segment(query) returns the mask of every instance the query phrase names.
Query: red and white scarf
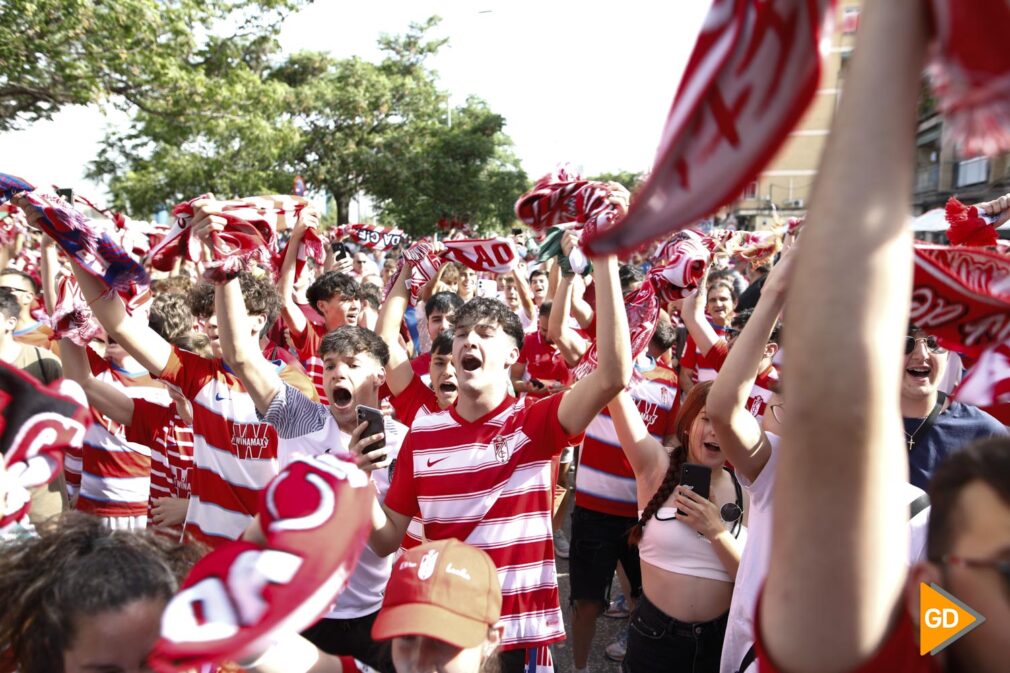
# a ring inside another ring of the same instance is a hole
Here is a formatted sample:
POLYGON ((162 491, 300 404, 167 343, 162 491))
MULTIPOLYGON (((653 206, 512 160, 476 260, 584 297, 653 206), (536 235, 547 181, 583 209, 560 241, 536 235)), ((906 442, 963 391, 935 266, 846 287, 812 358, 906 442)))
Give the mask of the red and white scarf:
POLYGON ((513 271, 519 260, 519 254, 512 239, 497 237, 484 239, 466 239, 448 240, 443 243, 446 249, 445 256, 450 259, 459 262, 476 271, 497 274, 504 274, 513 271))
MULTIPOLYGON (((717 241, 692 230, 680 231, 664 245, 657 257, 660 261, 649 270, 644 281, 639 289, 624 296, 633 362, 646 350, 654 332, 659 315, 659 300, 667 302, 687 297, 697 291, 697 287, 711 261, 711 252, 717 241)), ((577 381, 595 370, 598 365, 597 343, 593 341, 572 373, 577 381)))
POLYGON ((515 206, 516 216, 540 235, 549 228, 572 222, 582 225, 585 236, 593 237, 594 232, 611 229, 620 220, 620 209, 609 201, 613 190, 608 184, 584 180, 567 165, 561 165, 553 172, 542 177, 533 188, 518 199, 515 206))
POLYGON ((370 534, 374 489, 367 476, 349 461, 328 453, 316 457, 297 459, 281 471, 260 494, 259 515, 266 542, 263 546, 243 541, 228 542, 201 559, 189 573, 179 593, 170 600, 162 615, 161 636, 150 656, 148 663, 158 671, 171 672, 259 656, 280 636, 301 631, 322 617, 345 587, 370 534))
POLYGON ((1007 358, 1010 353, 1010 255, 994 250, 982 248, 916 244, 915 249, 915 272, 910 320, 919 328, 937 337, 943 345, 978 360, 952 395, 956 399, 983 407, 1010 400, 1010 369, 1007 358))
POLYGON ((714 0, 704 23, 671 108, 650 177, 633 199, 627 218, 610 229, 601 228, 589 237, 588 248, 598 252, 629 252, 665 234, 688 226, 737 198, 782 145, 811 102, 818 87, 823 27, 834 11, 835 0, 771 0, 747 3, 740 0, 714 0))
MULTIPOLYGON (((209 276, 218 277, 257 263, 270 267, 274 264, 277 251, 277 232, 291 227, 307 203, 306 199, 285 195, 275 195, 244 198, 217 202, 218 213, 227 220, 224 230, 214 236, 211 251, 212 260, 207 264, 209 276)), ((200 242, 191 237, 191 227, 195 203, 200 200, 213 200, 213 195, 206 194, 174 206, 172 215, 176 218, 173 227, 151 250, 149 258, 153 267, 165 271, 171 271, 177 258, 181 257, 193 262, 200 261, 200 242)))
POLYGON ((962 156, 989 155, 1010 150, 1010 56, 998 36, 1010 33, 1010 7, 1005 0, 931 0, 936 38, 931 62, 927 69, 941 114, 945 117, 944 133, 958 145, 962 156))
POLYGON ((949 226, 946 235, 951 244, 978 247, 996 246, 998 239, 998 234, 994 224, 997 218, 980 213, 977 207, 964 204, 955 197, 951 197, 945 207, 945 216, 949 226))
POLYGON ((416 304, 422 289, 435 275, 445 261, 444 257, 435 254, 433 244, 425 238, 414 244, 404 252, 399 261, 396 271, 392 276, 386 286, 384 296, 388 296, 394 282, 405 265, 409 267, 410 271, 405 281, 410 295, 410 304, 416 304))
POLYGON ((386 251, 397 247, 409 237, 400 229, 368 224, 348 224, 338 226, 334 231, 334 237, 338 240, 345 238, 349 238, 360 246, 380 251, 386 251))
POLYGON ((67 338, 77 345, 85 348, 101 329, 79 287, 74 276, 64 275, 59 278, 56 293, 56 303, 51 314, 46 321, 53 331, 52 340, 67 338))

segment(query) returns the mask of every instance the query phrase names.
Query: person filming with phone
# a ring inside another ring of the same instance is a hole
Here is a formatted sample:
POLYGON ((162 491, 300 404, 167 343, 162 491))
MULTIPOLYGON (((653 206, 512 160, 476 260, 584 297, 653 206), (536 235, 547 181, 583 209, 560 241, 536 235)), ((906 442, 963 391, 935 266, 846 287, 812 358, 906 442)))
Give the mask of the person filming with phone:
MULTIPOLYGON (((244 383, 261 419, 274 426, 279 437, 297 447, 298 455, 316 455, 327 452, 348 454, 363 469, 369 472, 380 499, 384 499, 390 483, 398 451, 408 429, 379 413, 379 390, 383 384, 390 351, 381 338, 369 330, 349 324, 339 327, 323 335, 316 355, 322 362, 326 406, 322 405, 280 380, 275 364, 266 359, 255 340, 237 328, 247 317, 239 282, 231 280, 217 286, 216 305, 220 338, 226 361, 239 379, 244 383)), ((383 592, 390 575, 393 558, 379 557, 367 546, 331 613, 303 634, 323 652, 352 656, 382 673, 394 671, 388 642, 374 642, 369 634, 382 602, 383 592)), ((247 528, 244 539, 264 542, 258 518, 247 528)), ((213 216, 209 225, 195 229, 201 235, 213 229, 213 216)))
POLYGON ((725 468, 725 457, 704 409, 712 382, 698 383, 684 399, 676 419, 676 432, 680 445, 671 452, 649 433, 636 406, 626 391, 621 393, 608 407, 619 439, 636 476, 637 497, 640 515, 628 539, 639 546, 643 591, 637 609, 632 613, 623 670, 629 673, 648 673, 682 669, 702 673, 718 671, 733 587, 746 536, 742 489, 730 470, 725 468))

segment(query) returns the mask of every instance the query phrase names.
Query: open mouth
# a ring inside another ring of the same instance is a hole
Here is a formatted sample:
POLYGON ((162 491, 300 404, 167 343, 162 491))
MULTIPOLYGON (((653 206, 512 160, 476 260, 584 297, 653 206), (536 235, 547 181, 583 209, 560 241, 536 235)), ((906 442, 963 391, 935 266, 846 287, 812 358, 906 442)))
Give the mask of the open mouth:
POLYGON ((438 386, 441 393, 448 394, 453 394, 458 392, 458 388, 455 383, 447 382, 442 383, 438 386))
POLYGON ((352 393, 348 390, 341 388, 335 388, 331 391, 330 398, 331 403, 336 407, 342 409, 349 407, 351 405, 353 398, 352 393))
POLYGON ((471 372, 477 370, 481 366, 481 362, 479 358, 473 355, 464 355, 461 360, 462 368, 466 371, 471 372))
POLYGON ((717 453, 721 451, 720 445, 715 443, 705 442, 704 447, 708 450, 717 453))
POLYGON ((915 379, 923 380, 923 381, 927 380, 931 372, 931 368, 927 367, 909 367, 905 369, 906 374, 915 379))

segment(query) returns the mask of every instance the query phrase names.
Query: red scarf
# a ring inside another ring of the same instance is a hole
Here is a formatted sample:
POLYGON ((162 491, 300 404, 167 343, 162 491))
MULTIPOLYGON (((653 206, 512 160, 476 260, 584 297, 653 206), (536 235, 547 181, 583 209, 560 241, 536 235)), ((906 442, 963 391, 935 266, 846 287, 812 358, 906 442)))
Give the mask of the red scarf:
POLYGON ((1010 56, 998 36, 1010 33, 1010 8, 1004 0, 932 0, 933 20, 936 36, 933 59, 928 69, 939 110, 945 118, 944 133, 958 145, 963 156, 982 154, 990 155, 1010 149, 1010 56))
POLYGON ((504 274, 513 271, 519 260, 519 256, 512 239, 497 237, 485 239, 474 239, 448 240, 444 242, 446 249, 446 257, 461 263, 476 271, 497 274, 504 274))
POLYGON ((405 264, 411 269, 406 280, 410 296, 410 303, 415 304, 419 298, 421 290, 435 275, 444 262, 444 258, 434 253, 433 247, 430 241, 422 239, 405 251, 399 261, 396 271, 385 288, 384 296, 387 296, 392 288, 392 284, 399 275, 405 264))
POLYGON ((967 206, 954 197, 950 197, 945 207, 945 214, 949 227, 946 233, 947 237, 951 244, 979 247, 996 246, 998 239, 998 235, 996 229, 993 225, 997 218, 981 214, 976 206, 967 206))
POLYGON ((633 200, 627 217, 611 229, 600 229, 588 239, 589 248, 599 252, 629 252, 654 239, 692 224, 737 198, 782 145, 815 96, 820 76, 819 48, 824 21, 834 14, 834 0, 783 0, 756 2, 745 0, 714 0, 690 59, 670 111, 650 177, 633 200))
POLYGON ((399 229, 367 224, 349 224, 340 226, 335 229, 334 234, 338 239, 348 237, 361 246, 375 250, 386 251, 397 247, 408 238, 405 233, 399 229))
POLYGON ((606 183, 584 180, 566 165, 561 165, 553 172, 542 177, 531 190, 520 197, 515 206, 516 216, 540 235, 549 228, 571 222, 582 224, 586 234, 613 227, 619 218, 619 210, 608 201, 612 190, 606 183))
MULTIPOLYGON (((218 202, 219 214, 227 220, 224 230, 214 236, 211 248, 212 261, 207 264, 208 276, 219 278, 257 262, 269 267, 274 264, 277 247, 277 231, 291 227, 302 209, 307 205, 306 199, 284 195, 254 197, 218 202)), ((193 262, 200 260, 200 243, 191 237, 191 225, 194 212, 194 203, 202 199, 213 199, 213 195, 203 195, 176 205, 172 212, 176 222, 169 232, 151 249, 150 258, 153 268, 170 272, 178 256, 193 262)))
POLYGON ((187 670, 261 655, 274 638, 303 630, 325 614, 346 585, 371 530, 370 514, 375 492, 366 475, 349 462, 329 453, 317 457, 297 459, 282 470, 259 495, 259 515, 267 543, 263 546, 243 541, 228 542, 201 559, 191 570, 181 588, 166 607, 162 619, 161 637, 150 656, 150 664, 159 671, 187 670))
POLYGON ((80 347, 87 347, 90 342, 101 329, 94 317, 89 305, 83 296, 74 277, 70 276, 61 276, 58 281, 56 296, 56 303, 51 314, 46 321, 53 331, 52 340, 67 338, 80 347))

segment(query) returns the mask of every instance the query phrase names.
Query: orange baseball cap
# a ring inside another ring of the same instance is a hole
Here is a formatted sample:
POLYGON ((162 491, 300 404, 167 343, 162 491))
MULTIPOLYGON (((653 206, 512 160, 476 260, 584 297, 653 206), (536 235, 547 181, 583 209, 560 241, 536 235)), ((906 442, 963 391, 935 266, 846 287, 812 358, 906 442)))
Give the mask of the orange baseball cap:
POLYGON ((407 551, 395 562, 386 590, 382 608, 372 628, 372 639, 385 640, 400 636, 426 636, 463 648, 475 647, 485 640, 489 627, 497 623, 501 615, 502 595, 496 567, 490 557, 483 551, 454 539, 425 543, 407 551))

